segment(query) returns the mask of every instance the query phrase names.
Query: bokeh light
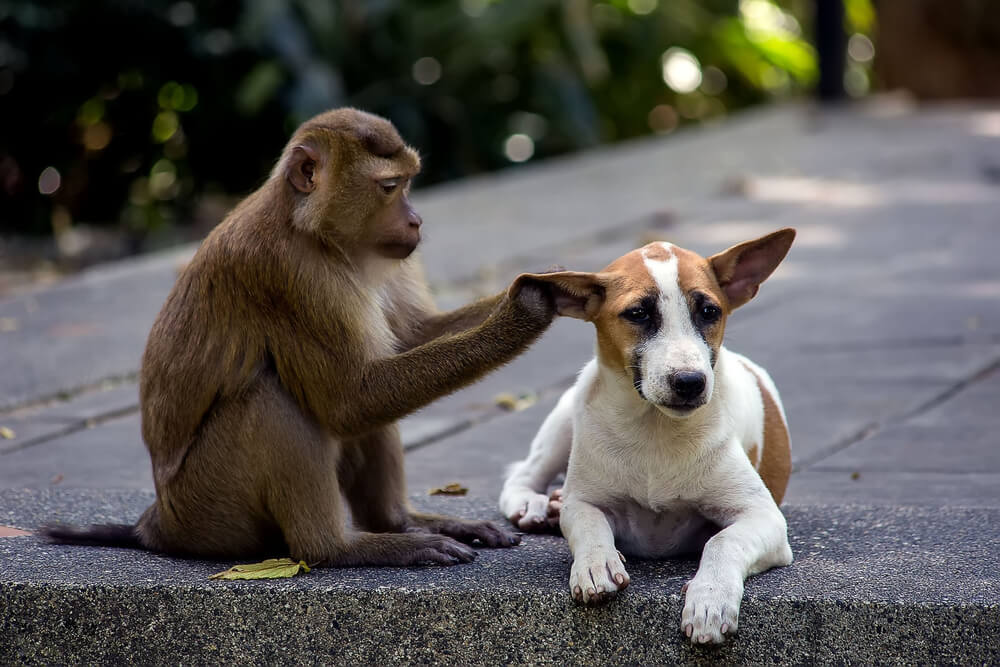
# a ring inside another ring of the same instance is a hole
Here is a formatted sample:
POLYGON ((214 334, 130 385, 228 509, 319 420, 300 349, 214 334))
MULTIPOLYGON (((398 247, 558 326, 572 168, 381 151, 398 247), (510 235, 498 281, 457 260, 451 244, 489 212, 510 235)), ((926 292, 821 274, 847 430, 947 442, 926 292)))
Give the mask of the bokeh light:
POLYGON ((638 15, 646 15, 652 13, 657 8, 658 0, 627 0, 627 5, 632 12, 638 15))
POLYGON ((111 140, 112 136, 112 131, 110 126, 104 122, 99 122, 89 126, 83 131, 82 142, 86 149, 90 151, 100 151, 107 147, 111 140))
POLYGON ((720 95, 725 91, 728 84, 728 79, 722 70, 714 66, 708 66, 703 69, 702 76, 701 91, 709 95, 720 95))
POLYGON ((859 33, 855 33, 849 38, 848 45, 848 55, 855 61, 861 63, 865 63, 869 62, 874 58, 875 50, 873 43, 868 37, 859 33))
POLYGON ((684 48, 672 47, 662 54, 661 58, 662 76, 665 83, 674 91, 680 93, 688 93, 697 89, 702 82, 702 73, 700 64, 696 57, 684 48))
POLYGON ((168 17, 171 23, 178 27, 184 27, 193 24, 196 18, 196 8, 191 2, 185 1, 174 3, 168 10, 168 17))
POLYGON ((38 180, 38 189, 41 194, 46 195, 51 195, 58 191, 61 186, 61 174, 55 167, 49 166, 44 169, 41 173, 38 180))
POLYGON ((460 5, 463 11, 466 15, 474 18, 482 15, 487 9, 490 3, 489 0, 461 0, 460 5))
POLYGON ((442 74, 442 68, 440 63, 436 58, 429 57, 423 57, 414 62, 412 68, 412 75, 414 80, 421 85, 431 85, 437 82, 440 78, 442 74))
POLYGON ((526 134, 518 133, 508 137, 504 145, 504 153, 509 160, 516 163, 524 162, 530 159, 534 153, 534 140, 526 134))
POLYGON ((650 128, 655 132, 659 134, 665 134, 673 131, 677 127, 679 119, 677 111, 670 105, 664 103, 653 108, 649 113, 647 117, 647 121, 650 128))
POLYGON ((177 114, 172 111, 161 111, 154 119, 152 129, 152 136, 155 141, 159 143, 163 143, 169 140, 179 128, 179 120, 177 114))

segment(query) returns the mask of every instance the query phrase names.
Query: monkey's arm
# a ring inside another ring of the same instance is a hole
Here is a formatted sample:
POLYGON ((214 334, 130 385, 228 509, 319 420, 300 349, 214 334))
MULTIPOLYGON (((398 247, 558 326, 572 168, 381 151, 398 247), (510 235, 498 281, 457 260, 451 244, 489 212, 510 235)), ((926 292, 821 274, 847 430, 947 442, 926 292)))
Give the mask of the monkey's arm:
POLYGON ((322 406, 311 406, 315 415, 328 418, 331 430, 342 435, 355 435, 395 421, 421 408, 440 397, 468 385, 511 359, 523 350, 549 326, 554 316, 554 309, 548 297, 540 291, 526 289, 513 299, 506 296, 497 297, 498 305, 480 326, 456 334, 439 337, 403 353, 375 360, 362 367, 353 382, 357 386, 350 391, 351 401, 337 400, 322 406))
POLYGON ((433 312, 426 312, 419 315, 412 336, 404 341, 404 351, 429 342, 444 335, 462 332, 481 325, 503 300, 504 292, 496 295, 480 299, 455 310, 441 313, 433 312))

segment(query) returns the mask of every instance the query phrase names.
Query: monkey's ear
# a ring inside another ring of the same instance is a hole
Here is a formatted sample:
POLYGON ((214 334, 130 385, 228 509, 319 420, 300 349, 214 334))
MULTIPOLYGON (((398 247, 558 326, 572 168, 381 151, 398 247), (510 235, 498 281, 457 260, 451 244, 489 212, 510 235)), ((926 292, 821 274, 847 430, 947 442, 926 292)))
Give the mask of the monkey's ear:
POLYGON ((316 149, 306 144, 301 144, 293 147, 286 163, 285 172, 286 177, 294 188, 303 193, 312 192, 316 187, 316 173, 319 163, 320 155, 316 149))
POLYGON ((508 292, 511 297, 515 296, 525 284, 531 284, 545 289, 552 297, 559 315, 591 321, 596 317, 604 301, 605 289, 603 278, 600 274, 568 271, 561 271, 551 273, 519 275, 512 284, 508 292))

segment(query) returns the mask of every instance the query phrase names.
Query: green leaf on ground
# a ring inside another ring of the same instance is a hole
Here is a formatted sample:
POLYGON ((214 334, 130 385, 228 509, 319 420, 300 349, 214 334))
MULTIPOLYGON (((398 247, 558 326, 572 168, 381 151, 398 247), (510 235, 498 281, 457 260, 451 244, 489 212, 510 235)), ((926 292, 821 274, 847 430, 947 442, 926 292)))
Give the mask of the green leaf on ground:
POLYGON ((259 563, 235 565, 228 570, 211 575, 209 579, 240 580, 281 578, 290 578, 301 572, 306 573, 310 571, 310 567, 303 561, 294 561, 288 557, 279 559, 268 559, 259 563))
POLYGON ((16 434, 14 430, 8 427, 0 426, 0 438, 9 440, 15 438, 16 434))

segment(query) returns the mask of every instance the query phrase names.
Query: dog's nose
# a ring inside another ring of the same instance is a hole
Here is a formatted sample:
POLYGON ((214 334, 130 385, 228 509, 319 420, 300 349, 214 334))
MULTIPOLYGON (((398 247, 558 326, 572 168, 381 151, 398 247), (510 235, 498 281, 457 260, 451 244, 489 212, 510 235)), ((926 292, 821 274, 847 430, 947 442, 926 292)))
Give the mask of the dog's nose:
POLYGON ((704 391, 706 384, 706 378, 704 373, 695 371, 683 371, 672 374, 669 381, 671 388, 678 397, 687 400, 697 398, 704 391))

